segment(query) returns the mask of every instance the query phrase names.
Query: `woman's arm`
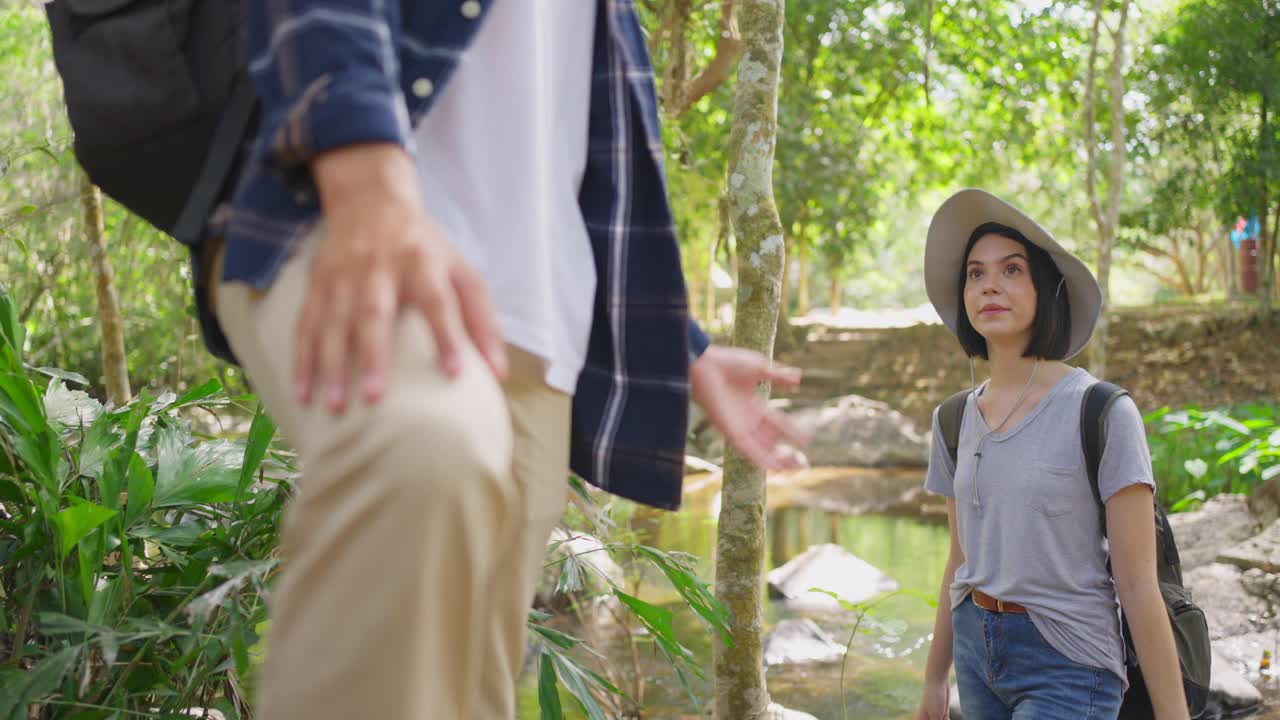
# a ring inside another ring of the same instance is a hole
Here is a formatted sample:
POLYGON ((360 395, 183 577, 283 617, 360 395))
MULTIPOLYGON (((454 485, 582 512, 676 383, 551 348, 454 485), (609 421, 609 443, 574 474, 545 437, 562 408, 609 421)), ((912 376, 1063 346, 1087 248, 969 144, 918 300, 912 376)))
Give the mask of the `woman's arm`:
POLYGON ((1175 644, 1167 611, 1159 589, 1156 568, 1155 528, 1151 487, 1144 484, 1133 484, 1115 493, 1105 504, 1112 568, 1122 607, 1134 640, 1143 677, 1149 692, 1157 720, 1180 720, 1189 718, 1175 644))
POLYGON ((954 580, 956 570, 964 561, 964 555, 959 543, 957 531, 955 500, 948 497, 947 506, 951 540, 949 555, 940 586, 933 636, 926 665, 924 694, 916 717, 925 720, 936 720, 947 717, 950 682, 949 678, 952 661, 953 632, 951 603, 949 590, 954 580))

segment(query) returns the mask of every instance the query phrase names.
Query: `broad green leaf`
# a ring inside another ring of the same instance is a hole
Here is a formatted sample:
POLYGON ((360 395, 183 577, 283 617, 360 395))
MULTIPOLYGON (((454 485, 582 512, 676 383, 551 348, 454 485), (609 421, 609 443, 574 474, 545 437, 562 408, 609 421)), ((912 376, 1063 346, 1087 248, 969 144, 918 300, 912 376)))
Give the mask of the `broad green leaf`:
POLYGON ((1244 475, 1251 473, 1258 465, 1259 459, 1258 453, 1250 453, 1244 457, 1239 466, 1239 474, 1244 475))
POLYGON ((560 702, 554 664, 550 659, 548 655, 544 654, 539 658, 539 675, 538 694, 541 720, 563 720, 563 712, 560 702))
POLYGON ((120 435, 116 429, 116 422, 111 415, 99 414, 85 431, 80 445, 79 466, 79 473, 85 476, 95 478, 99 477, 103 470, 103 466, 112 448, 120 441, 120 435))
POLYGON ((155 508, 188 504, 209 504, 234 500, 239 477, 239 464, 243 454, 232 443, 214 441, 202 443, 193 447, 186 444, 186 436, 174 427, 165 427, 160 430, 155 444, 158 461, 153 500, 155 508))
POLYGON ((713 591, 708 584, 699 579, 691 567, 675 559, 671 554, 649 546, 637 546, 636 551, 656 564, 689 607, 693 610, 699 619, 707 628, 715 630, 726 644, 733 646, 729 623, 729 611, 714 595, 713 591))
POLYGON ((246 640, 246 632, 244 626, 236 623, 231 632, 231 649, 237 675, 243 678, 251 671, 251 661, 248 648, 249 644, 246 640))
POLYGON ((43 487, 52 494, 60 493, 58 468, 60 458, 58 444, 54 434, 46 429, 39 430, 41 431, 18 435, 14 440, 14 451, 43 487))
POLYGON ((90 624, 110 626, 117 620, 116 615, 123 597, 123 585, 120 577, 116 576, 104 581, 93 593, 90 604, 88 620, 90 624))
POLYGON ((11 687, 9 682, 4 682, 0 689, 0 718, 7 720, 25 720, 27 706, 39 700, 56 689, 75 662, 82 646, 72 646, 59 651, 43 659, 11 687))
POLYGON ((530 630, 556 645, 565 649, 570 649, 581 643, 579 639, 540 624, 531 623, 527 626, 530 630))
POLYGON ((29 379, 19 373, 6 372, 0 374, 0 419, 6 422, 21 433, 29 433, 47 427, 39 394, 29 379))
POLYGON ((29 678, 27 672, 22 670, 0 668, 0 720, 10 720, 15 714, 15 708, 24 707, 23 703, 24 691, 29 678))
POLYGON ((78 634, 86 636, 92 636, 109 629, 91 624, 79 618, 53 611, 38 612, 39 628, 41 633, 52 636, 78 634))
POLYGON ((1181 512, 1189 509, 1206 499, 1206 492, 1202 489, 1191 492, 1171 505, 1170 512, 1181 512))
POLYGON ((690 651, 679 643, 675 636, 673 625, 673 614, 669 610, 646 602, 615 588, 614 595, 628 607, 641 622, 661 648, 673 658, 689 664, 699 673, 694 656, 690 651))
POLYGON ((1208 470, 1208 463, 1204 460, 1200 458, 1194 458, 1184 461, 1184 467, 1191 476, 1197 479, 1204 477, 1208 470))
POLYGON ((202 384, 189 390, 171 403, 155 409, 157 413, 160 409, 167 410, 173 410, 202 401, 218 393, 222 388, 221 383, 216 379, 212 379, 202 384))
POLYGON ((19 321, 17 308, 12 302, 4 285, 0 282, 0 348, 6 352, 0 352, 0 358, 7 358, 12 364, 11 368, 0 365, 0 370, 16 371, 20 369, 20 360, 25 340, 25 333, 22 325, 19 321))
POLYGON ((1218 465, 1223 465, 1232 461, 1244 455, 1254 449, 1258 445, 1258 440, 1254 439, 1247 442, 1220 457, 1217 462, 1218 465))
POLYGON ((58 512, 54 519, 60 538, 61 556, 65 559, 72 549, 91 532, 112 517, 116 515, 116 511, 91 503, 83 501, 58 512))
POLYGON ((591 693, 589 687, 600 683, 594 683, 592 675, 582 670, 569 658, 556 652, 542 656, 551 658, 556 674, 579 706, 587 715, 590 720, 608 720, 608 716, 591 693))
POLYGON ((75 383, 87 387, 91 384, 83 375, 73 372, 53 367, 41 367, 27 366, 29 369, 53 378, 75 383))
POLYGON ((61 380, 54 379, 49 384, 43 397, 44 411, 50 422, 66 428, 76 428, 89 425, 99 416, 103 408, 102 404, 82 390, 69 390, 61 380))
POLYGON ((1238 434, 1246 436, 1250 435, 1250 430, 1240 422, 1223 413, 1215 412, 1208 417, 1210 422, 1232 430, 1238 434))
POLYGON ((237 490, 237 497, 242 495, 251 483, 263 459, 275 432, 275 427, 274 423, 267 414, 264 406, 260 404, 253 418, 247 440, 237 490))
POLYGON ((129 465, 127 484, 127 500, 124 523, 126 528, 132 527, 135 521, 146 516, 150 510, 154 489, 154 481, 149 467, 144 459, 132 452, 129 465))
POLYGON ((199 522, 187 522, 167 528, 147 525, 129 531, 130 536, 137 538, 151 541, 161 545, 179 548, 185 548, 193 546, 203 534, 209 529, 199 522))

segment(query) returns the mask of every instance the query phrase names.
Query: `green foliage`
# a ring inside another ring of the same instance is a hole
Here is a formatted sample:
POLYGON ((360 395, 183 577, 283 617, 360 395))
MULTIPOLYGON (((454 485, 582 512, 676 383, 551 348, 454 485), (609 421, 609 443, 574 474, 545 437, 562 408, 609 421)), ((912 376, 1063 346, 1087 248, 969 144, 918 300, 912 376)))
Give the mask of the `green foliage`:
MULTIPOLYGON (((631 506, 623 504, 600 505, 577 477, 569 479, 576 500, 566 518, 569 523, 590 528, 602 541, 598 549, 580 552, 557 552, 568 540, 548 546, 548 568, 558 569, 554 592, 569 596, 570 608, 585 630, 592 632, 590 621, 581 621, 595 603, 617 601, 613 619, 625 629, 634 659, 642 646, 649 646, 664 658, 694 707, 700 710, 700 702, 690 683, 690 677, 706 678, 693 653, 677 637, 672 606, 651 603, 637 596, 639 589, 651 575, 663 579, 678 596, 677 610, 690 609, 708 632, 731 644, 728 611, 714 596, 709 585, 698 577, 690 556, 663 551, 637 542, 626 515, 631 506), (624 587, 587 556, 598 551, 625 568, 624 587)), ((561 685, 581 711, 592 720, 625 716, 643 709, 645 680, 635 666, 629 675, 610 665, 586 642, 550 627, 553 616, 532 612, 529 624, 531 635, 539 641, 538 696, 543 719, 563 717, 556 691, 561 685)))
POLYGON ((937 596, 913 590, 900 590, 884 593, 860 602, 853 602, 841 597, 833 591, 815 587, 809 589, 810 592, 826 595, 836 600, 840 608, 854 617, 841 659, 839 682, 839 696, 841 700, 841 719, 847 718, 847 707, 844 701, 845 695, 845 680, 847 659, 855 639, 862 628, 864 621, 875 616, 877 608, 880 604, 896 596, 908 596, 920 599, 931 607, 937 607, 937 596))
POLYGON ((1192 509, 1201 502, 1220 493, 1249 493, 1262 482, 1280 475, 1280 424, 1277 420, 1278 405, 1245 404, 1230 409, 1204 410, 1193 407, 1175 411, 1165 407, 1146 416, 1154 470, 1162 502, 1173 511, 1192 509))
POLYGON ((252 648, 265 615, 262 594, 272 568, 279 514, 289 493, 290 459, 270 449, 274 428, 258 413, 245 441, 198 440, 180 410, 195 404, 211 412, 229 404, 216 382, 181 397, 142 398, 110 412, 84 392, 66 389, 66 373, 36 373, 24 365, 21 334, 12 323, 14 305, 0 292, 0 535, 0 632, 0 719, 26 718, 28 705, 41 705, 44 718, 103 717, 102 708, 150 716, 168 716, 193 706, 220 708, 229 718, 247 716, 247 693, 253 682, 252 648))
MULTIPOLYGON (((277 531, 294 471, 291 455, 272 446, 276 427, 259 408, 242 442, 198 437, 182 412, 193 407, 212 412, 231 404, 216 381, 151 401, 145 397, 111 411, 82 391, 67 389, 75 373, 30 367, 23 361, 23 331, 7 293, 0 292, 0 636, 0 720, 25 720, 28 705, 40 705, 45 718, 100 717, 98 709, 158 717, 171 716, 193 706, 218 708, 228 717, 250 717, 249 695, 267 624, 262 596, 274 571, 277 531)), ((635 702, 617 684, 584 663, 602 660, 584 642, 549 626, 550 616, 532 612, 528 627, 539 643, 539 697, 544 718, 563 717, 558 687, 590 718, 614 717, 617 704, 635 702)), ((597 505, 579 479, 569 482, 583 510, 575 517, 613 540, 602 550, 632 565, 643 562, 660 574, 712 632, 727 638, 727 613, 684 557, 636 543, 608 509, 597 505)), ((703 676, 691 653, 676 639, 669 608, 648 603, 602 575, 611 593, 670 662, 687 689, 686 673, 703 676)), ((565 590, 580 589, 595 566, 569 553, 556 585, 565 590)))
POLYGON ((1151 234, 1166 235, 1179 228, 1194 227, 1194 213, 1205 210, 1216 218, 1219 229, 1228 225, 1238 216, 1271 213, 1271 228, 1280 217, 1275 210, 1280 189, 1280 125, 1275 119, 1280 93, 1280 9, 1273 3, 1245 0, 1187 0, 1159 18, 1156 34, 1137 56, 1133 75, 1139 98, 1147 104, 1144 120, 1136 127, 1137 174, 1151 185, 1151 204, 1135 205, 1126 224, 1151 234))

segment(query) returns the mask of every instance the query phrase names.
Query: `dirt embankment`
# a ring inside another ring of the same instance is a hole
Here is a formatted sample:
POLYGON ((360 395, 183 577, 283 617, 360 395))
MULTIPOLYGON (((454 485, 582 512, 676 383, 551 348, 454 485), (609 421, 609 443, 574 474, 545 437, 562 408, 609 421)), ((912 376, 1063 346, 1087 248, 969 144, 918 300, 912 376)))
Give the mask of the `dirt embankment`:
MULTIPOLYGON (((1129 389, 1144 413, 1166 405, 1208 407, 1246 402, 1280 400, 1280 317, 1271 327, 1264 324, 1253 309, 1237 305, 1197 307, 1157 307, 1122 309, 1111 313, 1107 379, 1129 389)), ((810 326, 803 346, 782 354, 779 360, 804 368, 805 380, 792 397, 816 399, 854 393, 889 403, 925 428, 933 409, 944 397, 969 385, 969 367, 956 340, 942 325, 919 325, 903 328, 852 329, 810 326)), ((1088 349, 1070 362, 1087 365, 1088 349)), ((980 361, 976 366, 979 382, 986 374, 980 361)))

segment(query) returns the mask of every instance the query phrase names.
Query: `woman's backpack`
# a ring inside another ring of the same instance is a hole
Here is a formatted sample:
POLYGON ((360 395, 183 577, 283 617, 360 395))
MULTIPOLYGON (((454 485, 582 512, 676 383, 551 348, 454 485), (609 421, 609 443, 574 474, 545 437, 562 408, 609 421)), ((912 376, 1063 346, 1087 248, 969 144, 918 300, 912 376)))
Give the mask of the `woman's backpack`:
MULTIPOLYGON (((1156 535, 1157 572, 1160 589, 1171 623, 1190 715, 1193 719, 1204 716, 1208 702, 1211 661, 1210 637, 1204 613, 1192 600, 1190 593, 1183 585, 1180 559, 1171 527, 1159 501, 1154 501, 1156 535)), ((1107 412, 1115 401, 1128 393, 1112 383, 1097 382, 1088 388, 1082 401, 1080 429, 1085 462, 1094 495, 1098 502, 1104 536, 1106 532, 1106 516, 1098 485, 1098 471, 1105 444, 1104 424, 1107 412)), ((1139 720, 1153 717, 1150 700, 1139 668, 1137 656, 1127 622, 1122 617, 1122 632, 1124 637, 1129 685, 1118 717, 1122 720, 1139 720)), ((951 396, 939 406, 938 420, 946 448, 954 466, 957 456, 960 428, 970 389, 951 396)))

